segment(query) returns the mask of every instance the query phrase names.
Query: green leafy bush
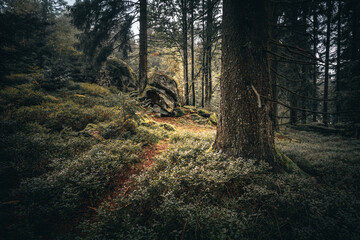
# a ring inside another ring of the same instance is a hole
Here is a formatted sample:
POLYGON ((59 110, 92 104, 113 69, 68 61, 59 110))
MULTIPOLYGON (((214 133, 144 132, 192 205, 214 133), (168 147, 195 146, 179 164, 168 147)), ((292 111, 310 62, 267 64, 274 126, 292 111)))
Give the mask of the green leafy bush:
MULTIPOLYGON (((360 202, 354 191, 345 189, 340 190, 331 183, 324 182, 316 183, 315 178, 292 174, 274 174, 266 163, 249 160, 229 158, 221 154, 209 151, 214 136, 203 134, 180 133, 175 132, 170 138, 171 146, 159 157, 150 170, 136 177, 132 192, 126 196, 120 195, 117 199, 115 206, 105 204, 98 211, 96 223, 84 222, 83 229, 86 234, 85 239, 116 239, 120 237, 126 239, 267 239, 356 239, 360 234, 359 219, 360 202)), ((297 147, 307 138, 305 136, 296 142, 297 147)), ((319 147, 315 142, 316 137, 312 136, 312 145, 319 147)), ((343 182, 357 187, 354 182, 343 182)), ((352 147, 358 146, 356 142, 352 147)), ((282 143, 290 145, 294 143, 282 143)))
POLYGON ((51 94, 33 85, 27 84, 6 88, 0 91, 0 108, 2 112, 0 119, 0 172, 2 177, 0 184, 2 191, 0 195, 1 202, 11 202, 0 206, 0 210, 5 214, 0 217, 1 222, 6 221, 5 239, 48 239, 59 238, 66 235, 69 240, 74 238, 75 228, 79 221, 92 210, 87 206, 94 206, 104 199, 114 189, 116 180, 120 175, 125 174, 137 163, 144 143, 151 144, 156 142, 166 136, 164 129, 158 126, 143 125, 139 130, 135 128, 128 138, 123 135, 128 132, 124 127, 125 119, 139 124, 143 121, 143 117, 136 113, 139 109, 139 104, 128 96, 124 94, 119 95, 118 90, 111 90, 91 84, 79 84, 71 83, 71 87, 52 90, 51 94), (65 235, 58 229, 66 229, 65 235))

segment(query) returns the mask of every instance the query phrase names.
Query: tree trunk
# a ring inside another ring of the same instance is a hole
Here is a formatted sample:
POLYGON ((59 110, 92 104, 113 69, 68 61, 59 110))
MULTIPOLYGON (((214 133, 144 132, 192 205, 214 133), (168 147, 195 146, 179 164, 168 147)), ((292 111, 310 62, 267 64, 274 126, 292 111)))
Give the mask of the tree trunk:
POLYGON ((292 108, 290 110, 290 124, 292 125, 296 125, 297 123, 298 117, 296 108, 298 108, 298 100, 296 96, 292 95, 290 97, 290 105, 292 108))
POLYGON ((359 30, 359 16, 360 14, 359 9, 360 7, 358 6, 359 4, 358 0, 352 0, 351 7, 353 12, 352 15, 351 19, 352 23, 351 32, 352 32, 351 45, 352 50, 351 59, 353 61, 355 61, 359 59, 359 53, 360 55, 359 48, 359 44, 360 39, 359 34, 358 28, 359 30))
POLYGON ((204 107, 205 105, 205 67, 205 61, 206 57, 205 55, 206 51, 205 34, 205 0, 202 0, 202 8, 203 12, 202 21, 202 41, 203 45, 202 54, 202 84, 201 88, 202 96, 201 103, 201 107, 204 107))
MULTIPOLYGON (((313 20, 313 55, 316 56, 317 54, 318 34, 318 18, 317 11, 318 10, 314 9, 313 20)), ((317 60, 313 60, 315 61, 315 63, 313 67, 313 98, 317 98, 317 63, 316 65, 317 60)), ((317 107, 318 107, 317 101, 313 101, 312 108, 313 112, 314 110, 312 121, 315 122, 317 121, 317 115, 315 112, 317 111, 317 107)))
MULTIPOLYGON (((277 77, 276 73, 278 70, 278 62, 276 61, 271 61, 271 68, 275 71, 269 71, 271 72, 270 74, 272 85, 272 98, 274 101, 272 105, 270 106, 272 107, 271 112, 271 117, 273 124, 274 130, 279 130, 278 125, 278 105, 276 102, 278 99, 278 89, 276 85, 277 85, 277 77)), ((275 49, 274 51, 276 51, 275 49)))
POLYGON ((146 87, 148 83, 147 72, 147 0, 140 0, 140 21, 139 42, 139 93, 143 92, 146 87))
POLYGON ((274 132, 270 116, 271 102, 263 99, 262 96, 268 97, 271 96, 271 85, 268 70, 269 69, 266 52, 268 48, 269 31, 267 21, 267 0, 248 0, 244 1, 232 0, 224 0, 223 7, 223 22, 222 63, 220 111, 220 115, 214 148, 230 156, 259 159, 264 159, 274 166, 275 160, 274 132))
MULTIPOLYGON (((341 2, 343 0, 339 0, 338 3, 338 10, 337 29, 337 57, 336 62, 337 60, 336 69, 336 95, 338 99, 340 95, 340 76, 341 52, 341 7, 342 9, 341 2)), ((335 117, 335 122, 338 122, 340 117, 339 115, 340 109, 340 104, 339 100, 337 100, 336 105, 336 111, 337 115, 335 117)))
MULTIPOLYGON (((272 93, 271 97, 274 101, 271 106, 271 118, 275 132, 276 131, 278 130, 278 106, 277 102, 278 98, 277 77, 278 66, 278 62, 269 55, 268 58, 270 68, 268 69, 269 71, 269 76, 271 80, 271 85, 272 93)), ((271 24, 275 26, 277 24, 277 20, 278 16, 276 12, 275 6, 269 10, 271 24)), ((274 33, 273 28, 271 28, 270 33, 270 38, 274 39, 278 39, 277 38, 274 33)), ((276 45, 274 45, 270 47, 270 51, 277 53, 278 49, 276 45)))
POLYGON ((213 24, 213 20, 214 22, 213 15, 213 4, 212 0, 207 0, 206 9, 207 13, 206 18, 206 39, 205 43, 206 43, 205 64, 206 69, 205 72, 205 106, 209 108, 211 103, 212 91, 212 46, 213 24))
MULTIPOLYGON (((301 92, 303 96, 308 96, 308 69, 309 66, 305 65, 303 65, 301 69, 301 75, 302 79, 301 84, 301 92)), ((308 24, 307 25, 308 8, 308 4, 304 4, 302 14, 302 22, 303 26, 301 27, 302 31, 306 36, 307 32, 307 28, 308 24)), ((307 118, 307 112, 305 111, 301 111, 301 122, 302 124, 306 124, 307 118)), ((301 99, 301 107, 302 109, 306 109, 307 101, 308 100, 303 97, 301 99)), ((309 47, 308 41, 303 41, 302 44, 303 44, 302 48, 310 51, 310 45, 309 47)))
POLYGON ((195 86, 195 75, 194 70, 195 72, 194 66, 195 68, 194 53, 194 0, 191 0, 191 75, 192 93, 192 100, 193 106, 196 106, 195 86))
POLYGON ((185 105, 189 105, 189 87, 188 68, 188 42, 187 44, 188 37, 188 33, 187 8, 187 0, 182 0, 182 37, 183 37, 182 41, 183 61, 183 67, 184 83, 185 101, 185 105))
MULTIPOLYGON (((307 95, 307 85, 306 70, 307 66, 302 66, 302 75, 301 88, 301 92, 303 96, 308 96, 307 95)), ((306 124, 307 117, 306 113, 307 115, 306 111, 301 111, 301 122, 302 124, 306 124)), ((306 99, 303 97, 301 99, 301 109, 306 109, 306 99)))
POLYGON ((328 103, 326 100, 328 99, 328 95, 329 75, 329 68, 330 48, 330 40, 331 34, 330 36, 331 30, 331 17, 332 13, 331 4, 331 0, 327 0, 327 16, 326 43, 326 49, 325 66, 325 70, 324 87, 324 91, 323 114, 323 122, 326 127, 328 124, 328 113, 327 115, 328 109, 328 103))
POLYGON ((207 101, 206 105, 209 109, 211 105, 212 91, 212 48, 211 39, 210 37, 208 43, 207 60, 207 69, 208 67, 207 73, 208 77, 207 86, 207 101))

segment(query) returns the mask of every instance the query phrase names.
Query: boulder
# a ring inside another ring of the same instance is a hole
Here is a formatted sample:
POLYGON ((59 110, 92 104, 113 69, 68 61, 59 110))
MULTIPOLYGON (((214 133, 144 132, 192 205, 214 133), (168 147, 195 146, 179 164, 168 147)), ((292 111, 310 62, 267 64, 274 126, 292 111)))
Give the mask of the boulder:
POLYGON ((127 63, 117 58, 113 57, 109 57, 103 64, 99 72, 97 79, 97 84, 104 86, 114 86, 120 90, 125 92, 132 91, 136 90, 136 76, 134 72, 127 63))
POLYGON ((179 98, 179 94, 177 84, 174 80, 167 76, 166 75, 157 73, 152 76, 149 80, 149 84, 144 91, 141 98, 143 100, 149 100, 149 106, 153 108, 153 112, 158 113, 162 116, 168 116, 172 115, 175 108, 178 104, 179 98))

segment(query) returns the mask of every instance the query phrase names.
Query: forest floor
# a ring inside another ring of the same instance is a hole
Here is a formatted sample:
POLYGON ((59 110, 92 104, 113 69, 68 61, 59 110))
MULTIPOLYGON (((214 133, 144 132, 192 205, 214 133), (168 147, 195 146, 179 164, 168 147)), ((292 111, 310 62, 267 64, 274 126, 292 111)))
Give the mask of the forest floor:
POLYGON ((318 133, 311 131, 284 127, 276 136, 276 146, 312 178, 296 174, 274 173, 266 162, 259 162, 249 159, 233 159, 210 150, 216 135, 214 115, 204 110, 186 106, 176 110, 184 116, 159 118, 145 112, 138 102, 114 89, 87 83, 70 83, 67 87, 52 91, 46 91, 31 83, 7 87, 0 91, 0 174, 0 188, 0 227, 5 230, 2 239, 159 239, 360 239, 360 141, 328 132, 318 133))
MULTIPOLYGON (((137 176, 150 168, 156 160, 156 156, 157 156, 166 150, 171 144, 168 137, 155 144, 144 147, 142 152, 139 154, 139 158, 140 162, 133 166, 132 166, 130 170, 125 173, 121 172, 114 182, 115 187, 107 195, 106 202, 111 205, 115 204, 111 201, 120 195, 125 195, 131 192, 131 186, 137 176)), ((207 124, 201 124, 197 123, 192 120, 191 115, 188 114, 181 117, 156 117, 152 116, 151 120, 160 124, 167 124, 173 126, 177 134, 197 133, 201 132, 206 134, 207 133, 211 135, 215 133, 216 129, 216 126, 207 124)), ((97 208, 90 206, 90 209, 96 210, 97 208)))

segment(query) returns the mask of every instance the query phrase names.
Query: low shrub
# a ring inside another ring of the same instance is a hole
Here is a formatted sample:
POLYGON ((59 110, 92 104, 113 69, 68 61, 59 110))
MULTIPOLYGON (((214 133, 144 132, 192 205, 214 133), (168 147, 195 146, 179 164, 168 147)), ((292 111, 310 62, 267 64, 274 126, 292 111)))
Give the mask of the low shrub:
MULTIPOLYGON (((315 178, 292 174, 274 174, 266 163, 242 159, 233 159, 208 150, 214 138, 205 134, 175 133, 170 136, 171 146, 159 157, 150 170, 138 176, 130 194, 125 196, 121 195, 117 198, 115 206, 105 204, 98 210, 95 223, 83 222, 83 230, 86 234, 85 239, 159 239, 356 239, 360 236, 359 217, 360 203, 352 188, 341 188, 330 182, 316 182, 315 178)), ((320 147, 315 136, 292 137, 299 141, 280 144, 283 150, 285 145, 296 145, 297 149, 309 137, 311 138, 313 147, 320 147)), ((343 182, 342 184, 357 186, 357 182, 343 182)), ((326 165, 326 158, 322 158, 323 164, 326 165)), ((358 146, 356 142, 351 148, 358 146)))

